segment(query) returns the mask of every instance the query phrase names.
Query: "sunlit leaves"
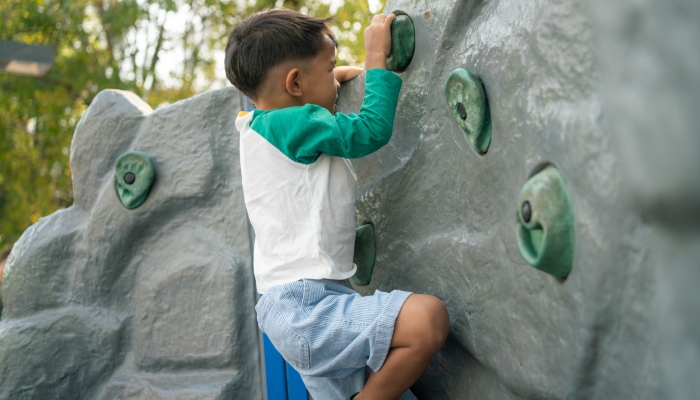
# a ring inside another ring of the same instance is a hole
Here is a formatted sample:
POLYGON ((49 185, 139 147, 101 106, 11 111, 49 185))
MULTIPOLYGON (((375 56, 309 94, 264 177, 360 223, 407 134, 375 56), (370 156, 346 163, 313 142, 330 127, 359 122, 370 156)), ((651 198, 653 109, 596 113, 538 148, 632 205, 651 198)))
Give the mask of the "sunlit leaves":
POLYGON ((341 3, 324 0, 0 0, 0 39, 48 45, 55 47, 55 66, 45 77, 39 79, 0 74, 0 248, 16 240, 23 231, 41 217, 72 204, 72 188, 69 153, 72 134, 82 114, 99 91, 114 88, 132 91, 155 107, 190 97, 202 91, 228 84, 223 78, 223 51, 230 28, 251 12, 266 8, 285 6, 320 18, 335 15, 333 29, 339 40, 338 65, 359 64, 364 61, 363 33, 372 13, 383 8, 384 0, 347 0, 341 3))

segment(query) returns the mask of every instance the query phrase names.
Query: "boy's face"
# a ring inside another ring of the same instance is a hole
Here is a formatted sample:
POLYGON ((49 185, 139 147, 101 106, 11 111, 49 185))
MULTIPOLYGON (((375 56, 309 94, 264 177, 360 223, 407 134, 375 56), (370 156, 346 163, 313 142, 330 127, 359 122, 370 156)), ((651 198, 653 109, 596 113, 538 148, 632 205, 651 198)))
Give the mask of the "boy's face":
POLYGON ((325 108, 333 115, 335 112, 335 105, 337 97, 337 92, 340 86, 338 81, 334 77, 334 70, 336 62, 335 53, 336 50, 333 42, 329 37, 325 36, 325 40, 323 48, 310 62, 308 68, 304 68, 305 81, 310 83, 304 89, 304 102, 308 104, 315 104, 325 108))

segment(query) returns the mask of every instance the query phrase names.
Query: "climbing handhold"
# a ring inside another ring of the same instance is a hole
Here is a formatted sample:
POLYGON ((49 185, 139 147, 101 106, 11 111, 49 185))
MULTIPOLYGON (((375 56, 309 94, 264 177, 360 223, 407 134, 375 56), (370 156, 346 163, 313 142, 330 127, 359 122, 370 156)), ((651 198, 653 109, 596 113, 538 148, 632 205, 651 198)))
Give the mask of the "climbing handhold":
POLYGON ((413 23, 410 17, 404 12, 400 10, 391 12, 396 15, 396 19, 391 23, 391 50, 386 60, 387 70, 398 72, 405 70, 412 60, 415 49, 415 32, 413 23))
POLYGON ((355 275, 350 278, 353 284, 363 286, 369 284, 371 279, 376 255, 375 238, 374 229, 372 224, 366 224, 356 228, 356 234, 353 261, 357 267, 357 271, 355 275))
POLYGON ((115 188, 119 199, 123 206, 128 209, 133 209, 138 207, 145 201, 149 194, 155 175, 155 171, 150 159, 145 153, 138 151, 129 151, 119 156, 115 163, 115 188))
POLYGON ((558 169, 550 165, 529 179, 523 187, 518 198, 517 227, 518 246, 524 259, 532 266, 559 278, 565 278, 570 272, 573 259, 575 241, 573 208, 571 198, 565 181, 558 169))
POLYGON ((480 79, 476 77, 466 70, 460 68, 451 72, 445 85, 445 96, 455 119, 466 135, 467 140, 476 149, 479 154, 486 154, 491 141, 491 121, 489 108, 483 84, 480 79))

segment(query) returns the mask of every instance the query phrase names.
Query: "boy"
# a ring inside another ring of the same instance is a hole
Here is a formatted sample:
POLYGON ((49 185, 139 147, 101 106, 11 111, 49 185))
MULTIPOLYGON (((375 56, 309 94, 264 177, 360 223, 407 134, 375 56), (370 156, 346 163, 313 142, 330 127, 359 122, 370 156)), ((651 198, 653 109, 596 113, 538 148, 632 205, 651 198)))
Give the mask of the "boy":
MULTIPOLYGON (((363 297, 341 282, 355 274, 356 268, 352 262, 355 231, 355 205, 356 177, 347 158, 362 157, 379 149, 390 140, 401 82, 400 77, 386 70, 385 60, 391 48, 390 26, 395 16, 376 15, 365 32, 366 64, 367 73, 364 103, 359 114, 335 114, 335 104, 339 84, 334 73, 336 42, 325 21, 281 8, 254 14, 234 27, 229 37, 225 58, 227 77, 240 90, 255 102, 257 109, 251 113, 241 113, 235 122, 240 135, 240 154, 243 190, 248 215, 255 231, 254 266, 257 290, 262 296, 256 308, 259 325, 288 363, 300 373, 311 395, 317 400, 415 399, 409 389, 444 343, 449 329, 449 319, 444 303, 432 296, 396 291, 363 297)), ((352 78, 356 73, 345 70, 337 74, 352 78)))

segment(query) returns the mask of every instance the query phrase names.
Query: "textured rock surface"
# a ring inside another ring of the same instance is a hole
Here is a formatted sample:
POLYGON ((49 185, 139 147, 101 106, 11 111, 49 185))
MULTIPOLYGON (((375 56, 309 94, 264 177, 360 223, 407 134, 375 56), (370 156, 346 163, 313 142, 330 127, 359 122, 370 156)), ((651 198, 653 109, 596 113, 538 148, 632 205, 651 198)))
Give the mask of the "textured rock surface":
POLYGON ((242 101, 236 89, 230 88, 205 94, 155 111, 131 93, 104 91, 95 98, 77 128, 71 150, 71 162, 74 178, 75 206, 42 219, 23 235, 9 258, 3 283, 5 305, 0 326, 0 399, 91 398, 120 399, 196 399, 263 398, 259 335, 253 309, 256 299, 252 273, 250 237, 240 184, 237 137, 233 123, 242 101), (119 201, 114 184, 114 162, 119 155, 130 150, 140 150, 152 159, 156 177, 147 200, 135 210, 127 210, 119 201))
POLYGON ((614 139, 628 180, 622 189, 633 207, 651 223, 650 262, 653 266, 655 298, 653 308, 655 341, 649 351, 659 364, 659 381, 667 397, 677 399, 696 399, 700 390, 700 296, 697 289, 700 282, 700 172, 700 114, 697 109, 700 101, 700 5, 698 1, 674 0, 662 2, 628 0, 609 3, 598 0, 591 2, 591 11, 597 27, 602 73, 602 90, 606 112, 605 121, 614 139))
POLYGON ((0 324, 0 363, 3 367, 0 377, 0 397, 10 399, 30 398, 35 399, 73 399, 93 397, 97 388, 106 375, 110 374, 121 357, 122 343, 126 321, 124 316, 104 310, 81 307, 67 307, 67 308, 47 310, 22 319, 16 323, 0 324))
MULTIPOLYGON (((436 399, 576 398, 694 398, 700 376, 698 353, 700 296, 692 288, 700 283, 697 233, 698 199, 698 141, 698 80, 698 12, 697 2, 605 1, 490 1, 434 2, 389 0, 386 10, 402 9, 412 16, 416 31, 416 55, 402 76, 404 83, 393 137, 387 148, 353 163, 359 178, 358 223, 374 223, 377 236, 377 259, 372 280, 361 292, 398 288, 437 295, 445 301, 451 314, 451 338, 414 389, 421 397, 436 399), (563 281, 528 266, 518 250, 516 234, 517 195, 529 177, 547 163, 555 165, 565 178, 572 197, 575 222, 575 251, 571 274, 563 281), (484 82, 492 119, 492 142, 487 154, 478 156, 455 121, 442 92, 449 73, 456 68, 468 69, 484 82), (665 217, 663 204, 677 210, 680 218, 665 217), (679 221, 685 224, 653 223, 644 220, 679 221)), ((358 110, 362 95, 362 83, 360 79, 343 88, 339 111, 358 110)))
MULTIPOLYGON (((414 21, 416 45, 413 61, 401 75, 404 82, 392 141, 379 152, 353 162, 359 181, 357 224, 374 224, 377 256, 370 284, 357 288, 363 293, 397 288, 436 295, 445 301, 451 314, 451 337, 413 390, 422 399, 693 399, 700 390, 700 177, 700 135, 700 73, 700 4, 693 0, 650 1, 475 0, 436 2, 400 0, 387 3, 387 10, 404 9, 414 21), (516 217, 519 191, 532 175, 550 163, 564 176, 573 203, 575 248, 571 272, 564 281, 527 265, 518 248, 516 217), (444 84, 451 71, 462 67, 482 80, 490 108, 492 136, 488 152, 480 156, 468 142, 445 99, 444 84)), ((241 104, 236 90, 224 89, 153 111, 132 94, 106 90, 95 99, 77 129, 71 151, 76 205, 39 221, 22 236, 9 260, 3 284, 5 307, 0 324, 0 398, 210 399, 262 397, 249 235, 241 193, 233 119, 241 104), (120 205, 113 188, 113 160, 132 148, 150 155, 157 176, 146 203, 130 212, 120 205)), ((357 111, 362 100, 363 78, 342 87, 339 110, 357 111)))

